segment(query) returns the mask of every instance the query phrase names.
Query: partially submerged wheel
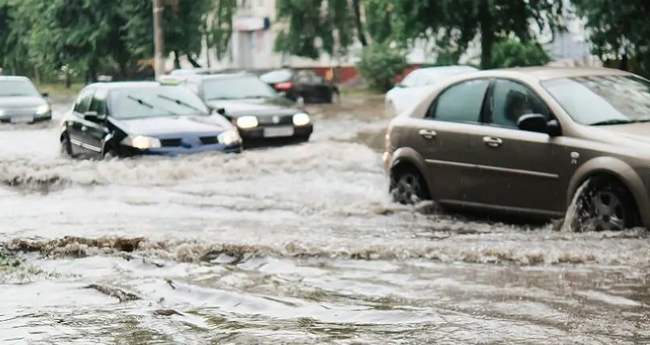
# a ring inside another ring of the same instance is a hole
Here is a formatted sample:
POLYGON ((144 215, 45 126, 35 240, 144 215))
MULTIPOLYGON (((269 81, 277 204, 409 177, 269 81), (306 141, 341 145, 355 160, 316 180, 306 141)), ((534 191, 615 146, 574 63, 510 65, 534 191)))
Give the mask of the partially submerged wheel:
POLYGON ((597 179, 589 182, 585 187, 578 191, 580 194, 576 200, 575 213, 572 223, 572 227, 574 231, 618 231, 631 228, 639 224, 638 210, 634 199, 629 190, 619 183, 610 179, 597 179))
POLYGON ((67 135, 64 134, 61 138, 60 147, 60 155, 63 157, 71 157, 72 155, 72 150, 71 143, 67 135))
POLYGON ((391 174, 391 181, 390 192, 394 202, 407 205, 412 205, 429 199, 429 195, 425 181, 417 169, 409 167, 407 168, 396 168, 391 174))

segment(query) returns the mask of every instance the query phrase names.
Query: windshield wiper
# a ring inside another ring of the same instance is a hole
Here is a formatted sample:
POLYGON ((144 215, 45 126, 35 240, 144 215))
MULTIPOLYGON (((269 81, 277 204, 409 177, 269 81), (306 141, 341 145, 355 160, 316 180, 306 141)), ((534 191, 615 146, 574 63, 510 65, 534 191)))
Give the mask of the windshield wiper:
POLYGON ((201 112, 201 110, 185 102, 178 99, 173 98, 162 95, 158 95, 159 98, 171 101, 184 106, 192 109, 198 112, 201 112))
POLYGON ((146 102, 141 99, 128 95, 127 98, 132 100, 142 105, 152 109, 155 107, 149 103, 146 102))
POLYGON ((208 98, 207 101, 218 100, 230 100, 239 99, 235 97, 227 97, 219 96, 221 97, 216 97, 208 98))
POLYGON ((590 126, 613 125, 622 124, 627 124, 634 123, 634 121, 625 119, 609 119, 611 120, 606 120, 593 123, 590 124, 590 126))

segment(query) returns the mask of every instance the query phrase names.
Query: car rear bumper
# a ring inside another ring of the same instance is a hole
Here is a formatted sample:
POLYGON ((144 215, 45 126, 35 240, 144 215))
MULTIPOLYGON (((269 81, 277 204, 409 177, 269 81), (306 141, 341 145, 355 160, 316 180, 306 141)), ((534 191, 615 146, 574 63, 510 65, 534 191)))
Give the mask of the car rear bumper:
POLYGON ((190 154, 195 154, 207 152, 241 153, 242 149, 242 143, 230 145, 227 146, 220 144, 205 145, 188 148, 180 147, 165 147, 141 150, 130 147, 122 146, 120 152, 120 156, 138 156, 147 155, 170 156, 174 156, 190 154))
POLYGON ((257 142, 298 139, 307 138, 313 133, 313 124, 310 124, 302 126, 261 126, 250 129, 239 129, 239 133, 245 143, 252 141, 257 142), (282 133, 285 129, 288 132, 282 133))

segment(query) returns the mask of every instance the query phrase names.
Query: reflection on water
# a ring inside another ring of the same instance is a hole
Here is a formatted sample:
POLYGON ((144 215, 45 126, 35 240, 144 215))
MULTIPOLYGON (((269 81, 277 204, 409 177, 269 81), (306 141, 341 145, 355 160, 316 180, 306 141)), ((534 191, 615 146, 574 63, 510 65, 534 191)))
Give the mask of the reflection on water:
POLYGON ((20 261, 18 266, 4 264, 0 270, 0 340, 3 344, 52 343, 307 344, 634 344, 650 342, 648 263, 650 253, 646 232, 637 229, 619 233, 578 233, 554 231, 550 225, 535 227, 464 221, 454 216, 428 213, 390 203, 379 155, 386 121, 372 117, 374 110, 361 108, 357 115, 344 110, 322 110, 312 142, 299 145, 245 152, 240 155, 201 155, 169 159, 143 159, 91 162, 57 158, 57 126, 3 128, 0 146, 0 242, 0 263, 20 261))

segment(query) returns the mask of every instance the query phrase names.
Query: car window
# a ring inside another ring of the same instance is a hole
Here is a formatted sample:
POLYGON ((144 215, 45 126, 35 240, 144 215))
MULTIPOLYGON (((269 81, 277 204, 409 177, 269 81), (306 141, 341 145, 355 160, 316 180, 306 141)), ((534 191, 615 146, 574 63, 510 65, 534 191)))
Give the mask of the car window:
POLYGON ((415 70, 410 73, 402 80, 400 84, 404 87, 416 87, 419 82, 420 72, 416 70, 415 70))
POLYGON ((260 78, 263 81, 267 83, 273 83, 273 84, 277 83, 290 81, 292 77, 292 73, 291 70, 284 69, 282 70, 278 70, 269 72, 261 75, 260 78))
POLYGON ((0 97, 14 97, 23 96, 40 97, 39 93, 33 84, 27 79, 6 79, 4 80, 0 80, 0 97))
POLYGON ((543 114, 548 120, 551 116, 551 112, 542 99, 533 91, 528 87, 520 83, 509 80, 500 79, 496 81, 494 85, 492 97, 492 110, 493 108, 491 123, 496 125, 514 128, 518 128, 517 123, 518 118, 522 115, 529 114, 543 114))
POLYGON ((302 70, 296 73, 296 81, 299 83, 311 83, 313 82, 312 77, 308 70, 302 70))
POLYGON ((82 90, 79 95, 75 103, 74 110, 76 112, 82 114, 86 112, 89 108, 94 90, 89 88, 88 89, 82 90))
POLYGON ((156 85, 152 86, 148 86, 125 88, 112 91, 110 95, 111 116, 116 118, 123 119, 155 117, 186 115, 209 115, 209 110, 200 98, 190 90, 183 86, 165 86, 156 85))
POLYGON ((475 123, 479 121, 485 95, 491 81, 484 79, 480 80, 472 80, 453 85, 449 87, 440 94, 433 103, 428 117, 437 120, 443 121, 475 123))
POLYGON ((88 110, 97 112, 98 115, 106 115, 106 103, 107 91, 102 89, 98 89, 94 94, 88 110))
POLYGON ((261 98, 273 98, 278 97, 278 93, 271 87, 255 76, 249 75, 238 75, 230 77, 223 77, 211 79, 207 79, 203 81, 203 97, 205 101, 216 100, 252 99, 261 98))
POLYGON ((629 122, 643 122, 650 121, 650 81, 634 76, 589 76, 587 77, 554 79, 541 82, 542 85, 560 105, 575 122, 585 125, 610 124, 614 122, 622 123, 629 122))

